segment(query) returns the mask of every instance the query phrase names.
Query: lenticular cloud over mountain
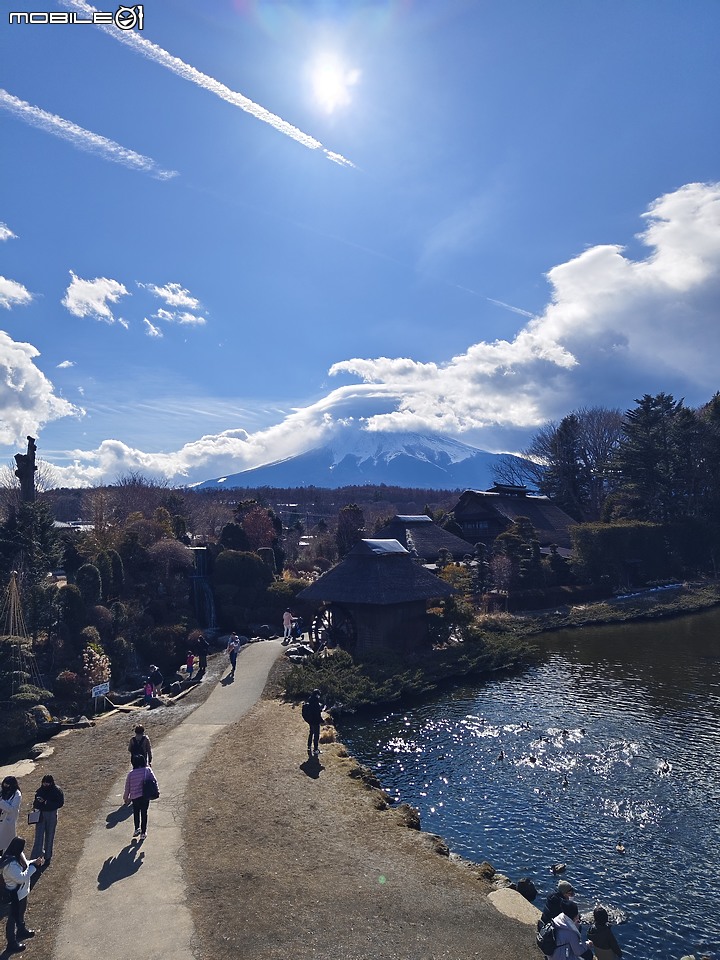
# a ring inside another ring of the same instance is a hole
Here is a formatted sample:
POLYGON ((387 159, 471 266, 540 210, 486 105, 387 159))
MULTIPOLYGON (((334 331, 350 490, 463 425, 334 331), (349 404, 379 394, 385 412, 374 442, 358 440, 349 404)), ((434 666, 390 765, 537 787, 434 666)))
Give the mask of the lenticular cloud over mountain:
POLYGON ((251 434, 237 429, 203 437, 172 452, 148 454, 117 441, 107 441, 94 451, 74 451, 67 479, 112 477, 121 469, 140 469, 181 482, 197 482, 297 456, 326 446, 347 426, 369 435, 406 433, 455 437, 488 451, 521 449, 531 430, 582 405, 630 406, 637 395, 665 390, 700 404, 718 389, 716 359, 720 349, 720 325, 710 321, 720 310, 720 184, 689 184, 654 201, 643 216, 644 230, 637 236, 648 255, 632 260, 621 245, 597 245, 548 271, 551 299, 542 314, 529 320, 511 339, 477 343, 447 361, 423 362, 408 358, 355 358, 334 363, 330 375, 354 378, 309 405, 294 410, 279 423, 251 434))

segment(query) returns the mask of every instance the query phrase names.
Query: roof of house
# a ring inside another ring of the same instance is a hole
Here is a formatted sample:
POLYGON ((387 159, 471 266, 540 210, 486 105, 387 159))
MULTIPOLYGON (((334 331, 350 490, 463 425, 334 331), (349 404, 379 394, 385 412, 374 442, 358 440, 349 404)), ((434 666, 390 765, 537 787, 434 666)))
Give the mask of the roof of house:
POLYGON ((449 596, 454 592, 451 586, 414 561, 412 555, 395 539, 371 539, 361 541, 353 547, 344 560, 328 571, 297 596, 303 600, 352 604, 389 605, 449 596))
POLYGON ((554 543, 563 548, 572 549, 570 528, 577 523, 563 510, 546 497, 528 494, 524 488, 508 488, 499 486, 490 491, 465 490, 453 509, 459 523, 462 523, 462 514, 471 515, 474 507, 483 515, 496 515, 499 520, 512 523, 519 517, 527 517, 534 526, 541 546, 547 546, 554 543))
POLYGON ((468 542, 439 526, 424 514, 415 516, 411 515, 396 515, 378 532, 377 536, 395 538, 410 552, 425 561, 432 562, 436 560, 441 550, 446 549, 454 559, 459 559, 468 554, 472 554, 472 547, 468 542))

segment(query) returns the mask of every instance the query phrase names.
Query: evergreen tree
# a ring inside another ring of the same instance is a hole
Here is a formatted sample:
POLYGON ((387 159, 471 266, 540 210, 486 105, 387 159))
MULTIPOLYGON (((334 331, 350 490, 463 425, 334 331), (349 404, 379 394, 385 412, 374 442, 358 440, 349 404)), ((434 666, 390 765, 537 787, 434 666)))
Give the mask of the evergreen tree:
POLYGON ((348 504, 340 509, 338 516, 338 521, 336 533, 336 542, 339 556, 341 560, 361 538, 364 531, 365 523, 363 511, 355 504, 348 504))

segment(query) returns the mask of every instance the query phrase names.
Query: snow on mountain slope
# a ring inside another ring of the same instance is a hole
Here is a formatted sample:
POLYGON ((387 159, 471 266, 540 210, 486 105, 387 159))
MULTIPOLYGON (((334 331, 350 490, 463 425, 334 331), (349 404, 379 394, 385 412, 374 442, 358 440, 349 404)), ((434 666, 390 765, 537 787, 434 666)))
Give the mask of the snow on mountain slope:
POLYGON ((360 484, 379 484, 436 489, 476 488, 485 489, 493 484, 493 465, 500 455, 483 451, 448 437, 410 433, 372 433, 365 431, 346 432, 333 442, 295 457, 284 459, 195 485, 199 489, 270 486, 277 487, 302 486, 337 487, 360 484))

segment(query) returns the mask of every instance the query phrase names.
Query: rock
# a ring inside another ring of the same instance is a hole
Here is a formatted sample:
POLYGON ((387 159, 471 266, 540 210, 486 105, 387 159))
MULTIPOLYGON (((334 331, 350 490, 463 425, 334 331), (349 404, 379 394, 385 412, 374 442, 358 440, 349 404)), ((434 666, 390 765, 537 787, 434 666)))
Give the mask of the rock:
POLYGON ((505 875, 496 872, 493 877, 493 883, 496 890, 501 889, 511 889, 513 886, 512 881, 505 875))
POLYGON ((38 724, 52 722, 53 719, 51 714, 47 707, 43 705, 36 705, 31 708, 29 712, 33 715, 38 724))
POLYGON ((540 911, 517 892, 507 888, 492 891, 488 896, 488 901, 501 913, 534 929, 540 916, 540 911))
POLYGON ((399 822, 403 825, 411 829, 420 830, 420 815, 418 810, 407 803, 398 805, 397 810, 399 817, 399 822))
POLYGON ((482 861, 478 866, 478 871, 481 876, 485 879, 490 880, 494 877, 495 873, 495 868, 488 861, 482 861))
POLYGON ((450 850, 446 842, 438 835, 431 835, 432 848, 435 853, 448 858, 450 854, 450 850))
POLYGON ((529 878, 525 877, 519 880, 515 886, 517 891, 530 902, 534 901, 538 895, 538 891, 534 883, 529 878))
POLYGON ((3 748, 9 751, 22 746, 33 743, 37 738, 38 726, 36 719, 30 711, 18 710, 13 710, 3 716, 3 748))
POLYGON ((560 874, 566 871, 567 868, 565 863, 554 863, 550 868, 551 872, 556 875, 560 874))

